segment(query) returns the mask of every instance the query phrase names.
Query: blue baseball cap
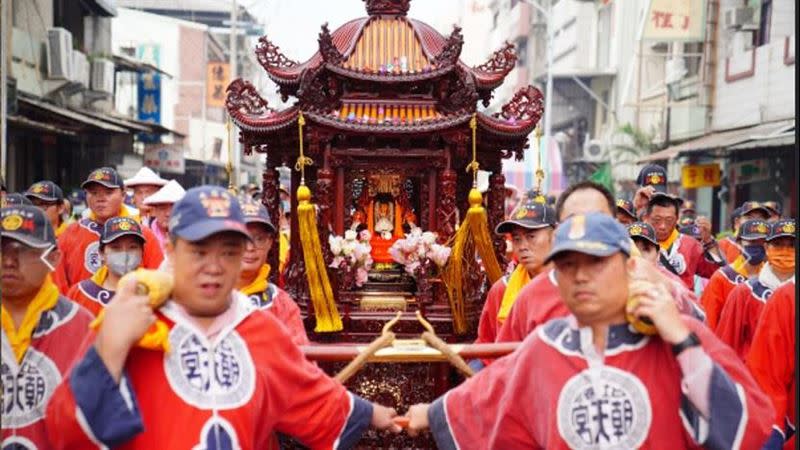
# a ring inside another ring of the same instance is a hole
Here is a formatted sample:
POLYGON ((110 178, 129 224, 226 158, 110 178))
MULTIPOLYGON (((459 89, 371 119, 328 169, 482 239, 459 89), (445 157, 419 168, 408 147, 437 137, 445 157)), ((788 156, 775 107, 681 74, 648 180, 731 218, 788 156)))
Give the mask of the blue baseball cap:
POLYGON ((613 217, 602 213, 592 213, 572 216, 558 226, 556 231, 553 246, 544 263, 552 261, 556 256, 566 252, 578 252, 595 256, 605 257, 621 252, 629 257, 631 249, 631 241, 627 229, 613 217))
POLYGON ((787 237, 796 238, 796 224, 794 219, 782 219, 772 223, 770 228, 770 232, 766 240, 769 241, 782 237, 787 237))
POLYGON ((134 236, 140 239, 143 244, 146 240, 138 222, 128 217, 113 217, 105 222, 100 239, 100 243, 105 245, 123 236, 130 235, 134 236))
POLYGON ((267 227, 270 232, 276 233, 276 229, 272 222, 271 222, 269 214, 265 206, 260 202, 258 202, 253 199, 245 196, 241 201, 241 208, 244 216, 245 224, 256 223, 262 224, 267 227))
POLYGON ((49 180, 44 180, 32 184, 24 194, 27 198, 36 198, 46 202, 60 202, 64 198, 62 189, 55 183, 49 180))
POLYGON ((245 218, 238 199, 224 188, 217 186, 205 185, 189 189, 185 194, 183 198, 174 204, 169 223, 169 231, 171 235, 192 242, 202 240, 214 234, 227 231, 239 233, 248 239, 251 239, 246 227, 245 218))
POLYGON ((32 248, 45 249, 56 245, 56 239, 54 231, 50 222, 43 210, 37 207, 29 205, 15 205, 0 209, 0 236, 4 239, 12 239, 32 248))

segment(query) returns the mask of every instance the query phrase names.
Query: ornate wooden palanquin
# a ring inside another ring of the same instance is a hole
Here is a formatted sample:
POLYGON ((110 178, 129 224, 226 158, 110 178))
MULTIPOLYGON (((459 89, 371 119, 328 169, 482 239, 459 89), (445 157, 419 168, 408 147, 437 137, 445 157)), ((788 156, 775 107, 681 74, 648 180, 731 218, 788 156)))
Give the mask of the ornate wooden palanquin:
MULTIPOLYGON (((504 218, 504 178, 500 170, 503 158, 521 159, 529 136, 543 112, 541 92, 530 86, 521 89, 497 113, 490 115, 476 110, 479 102, 488 107, 493 91, 517 63, 513 45, 507 43, 482 65, 471 68, 459 60, 463 39, 458 26, 446 37, 428 25, 406 16, 411 0, 365 0, 368 16, 347 22, 332 33, 324 24, 318 37, 319 50, 304 63, 287 58, 269 38, 262 36, 254 52, 284 101, 294 99, 286 109, 276 109, 267 104, 251 83, 238 78, 228 87, 227 108, 245 152, 266 154, 266 169, 263 176, 264 202, 273 218, 278 216, 279 166, 294 167, 298 154, 298 117, 303 113, 305 154, 315 162, 305 170, 305 181, 313 193, 312 202, 318 206, 318 231, 326 264, 334 259, 327 244, 330 233, 341 235, 349 228, 356 209, 369 214, 376 195, 388 195, 401 212, 412 211, 420 228, 437 233, 440 244, 448 241, 465 215, 473 176, 465 170, 472 157, 470 118, 477 118, 477 159, 481 169, 491 172, 488 191, 483 194, 491 230, 504 218), (373 192, 380 179, 393 181, 391 193, 373 192)), ((314 333, 314 316, 308 289, 296 215, 291 216, 291 252, 283 286, 301 307, 312 342, 325 343, 372 341, 398 309, 405 311, 404 318, 393 328, 399 337, 417 336, 420 330, 413 314, 419 309, 441 337, 449 342, 472 342, 488 285, 478 262, 473 260, 463 281, 469 333, 455 335, 446 291, 435 273, 412 280, 391 271, 373 273, 364 288, 348 288, 342 274, 330 268, 329 275, 345 329, 335 333, 314 333)), ((497 256, 502 265, 506 245, 499 235, 493 238, 497 256)), ((291 190, 293 206, 300 175, 293 170, 291 190)), ((272 250, 269 264, 277 268, 277 249, 272 250)), ((433 381, 418 379, 420 386, 433 381)), ((435 394, 448 386, 437 386, 435 394)))

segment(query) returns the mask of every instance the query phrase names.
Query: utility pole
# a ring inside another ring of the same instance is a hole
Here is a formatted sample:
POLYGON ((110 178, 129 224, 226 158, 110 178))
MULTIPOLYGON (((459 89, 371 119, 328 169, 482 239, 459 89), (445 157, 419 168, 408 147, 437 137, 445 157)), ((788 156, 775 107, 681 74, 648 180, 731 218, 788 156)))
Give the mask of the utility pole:
POLYGON ((10 51, 11 47, 10 42, 11 32, 8 21, 8 17, 10 12, 10 1, 2 0, 0 3, 0 51, 0 91, 0 173, 4 178, 5 182, 8 183, 7 162, 7 154, 8 150, 7 141, 7 124, 8 82, 8 63, 10 59, 10 51))
POLYGON ((545 3, 543 7, 537 0, 524 0, 535 8, 545 17, 546 27, 546 53, 547 65, 545 95, 544 126, 544 135, 545 151, 549 148, 552 129, 552 103, 553 81, 552 67, 554 58, 553 49, 553 44, 555 28, 552 18, 552 0, 540 0, 545 3))
MULTIPOLYGON (((237 64, 237 38, 238 34, 237 29, 238 11, 237 0, 232 0, 232 6, 230 18, 231 23, 230 30, 230 77, 231 81, 238 77, 237 64)), ((235 131, 229 135, 229 139, 233 139, 233 146, 234 150, 233 155, 233 174, 230 181, 237 189, 240 185, 239 180, 241 169, 241 149, 238 141, 235 137, 237 133, 235 131)))

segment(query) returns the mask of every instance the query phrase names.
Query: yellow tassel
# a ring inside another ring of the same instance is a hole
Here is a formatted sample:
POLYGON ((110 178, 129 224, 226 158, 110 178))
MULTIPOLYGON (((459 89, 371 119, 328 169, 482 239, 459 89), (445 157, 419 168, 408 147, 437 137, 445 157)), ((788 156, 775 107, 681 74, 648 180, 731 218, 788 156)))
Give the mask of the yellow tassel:
POLYGON ((466 263, 465 258, 473 259, 476 251, 481 259, 490 283, 497 281, 503 274, 495 255, 489 230, 486 212, 482 205, 482 197, 478 189, 474 188, 470 190, 469 198, 470 206, 465 219, 453 239, 451 255, 448 262, 443 271, 442 278, 446 287, 453 316, 455 333, 461 334, 467 332, 465 304, 462 286, 464 267, 466 263))
POLYGON ((304 185, 300 185, 297 191, 299 228, 310 295, 316 319, 315 332, 333 332, 342 330, 343 326, 335 302, 334 297, 321 251, 321 246, 317 230, 315 206, 310 202, 311 194, 310 189, 304 185))
POLYGON ((470 207, 462 224, 452 239, 451 254, 449 260, 442 273, 442 278, 447 291, 453 317, 455 333, 460 334, 467 332, 465 304, 462 284, 464 267, 467 263, 466 258, 472 259, 477 251, 481 259, 490 283, 494 284, 503 274, 494 252, 486 211, 482 206, 483 201, 481 193, 477 188, 477 176, 480 166, 477 160, 476 136, 477 126, 477 117, 474 113, 469 124, 472 134, 472 160, 467 167, 467 171, 472 171, 473 177, 473 185, 468 197, 470 207))

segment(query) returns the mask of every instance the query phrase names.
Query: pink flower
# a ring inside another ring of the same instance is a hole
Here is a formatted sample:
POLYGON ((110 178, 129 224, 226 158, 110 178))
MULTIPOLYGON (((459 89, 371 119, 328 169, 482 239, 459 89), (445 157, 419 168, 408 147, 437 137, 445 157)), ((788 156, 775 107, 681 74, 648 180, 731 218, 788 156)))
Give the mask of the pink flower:
POLYGON ((344 260, 341 256, 336 256, 332 261, 329 266, 329 267, 334 268, 340 268, 341 264, 345 261, 344 260))
POLYGON ((431 259, 436 265, 441 267, 446 264, 451 252, 451 248, 446 246, 440 245, 435 244, 432 248, 428 255, 429 259, 431 259))

